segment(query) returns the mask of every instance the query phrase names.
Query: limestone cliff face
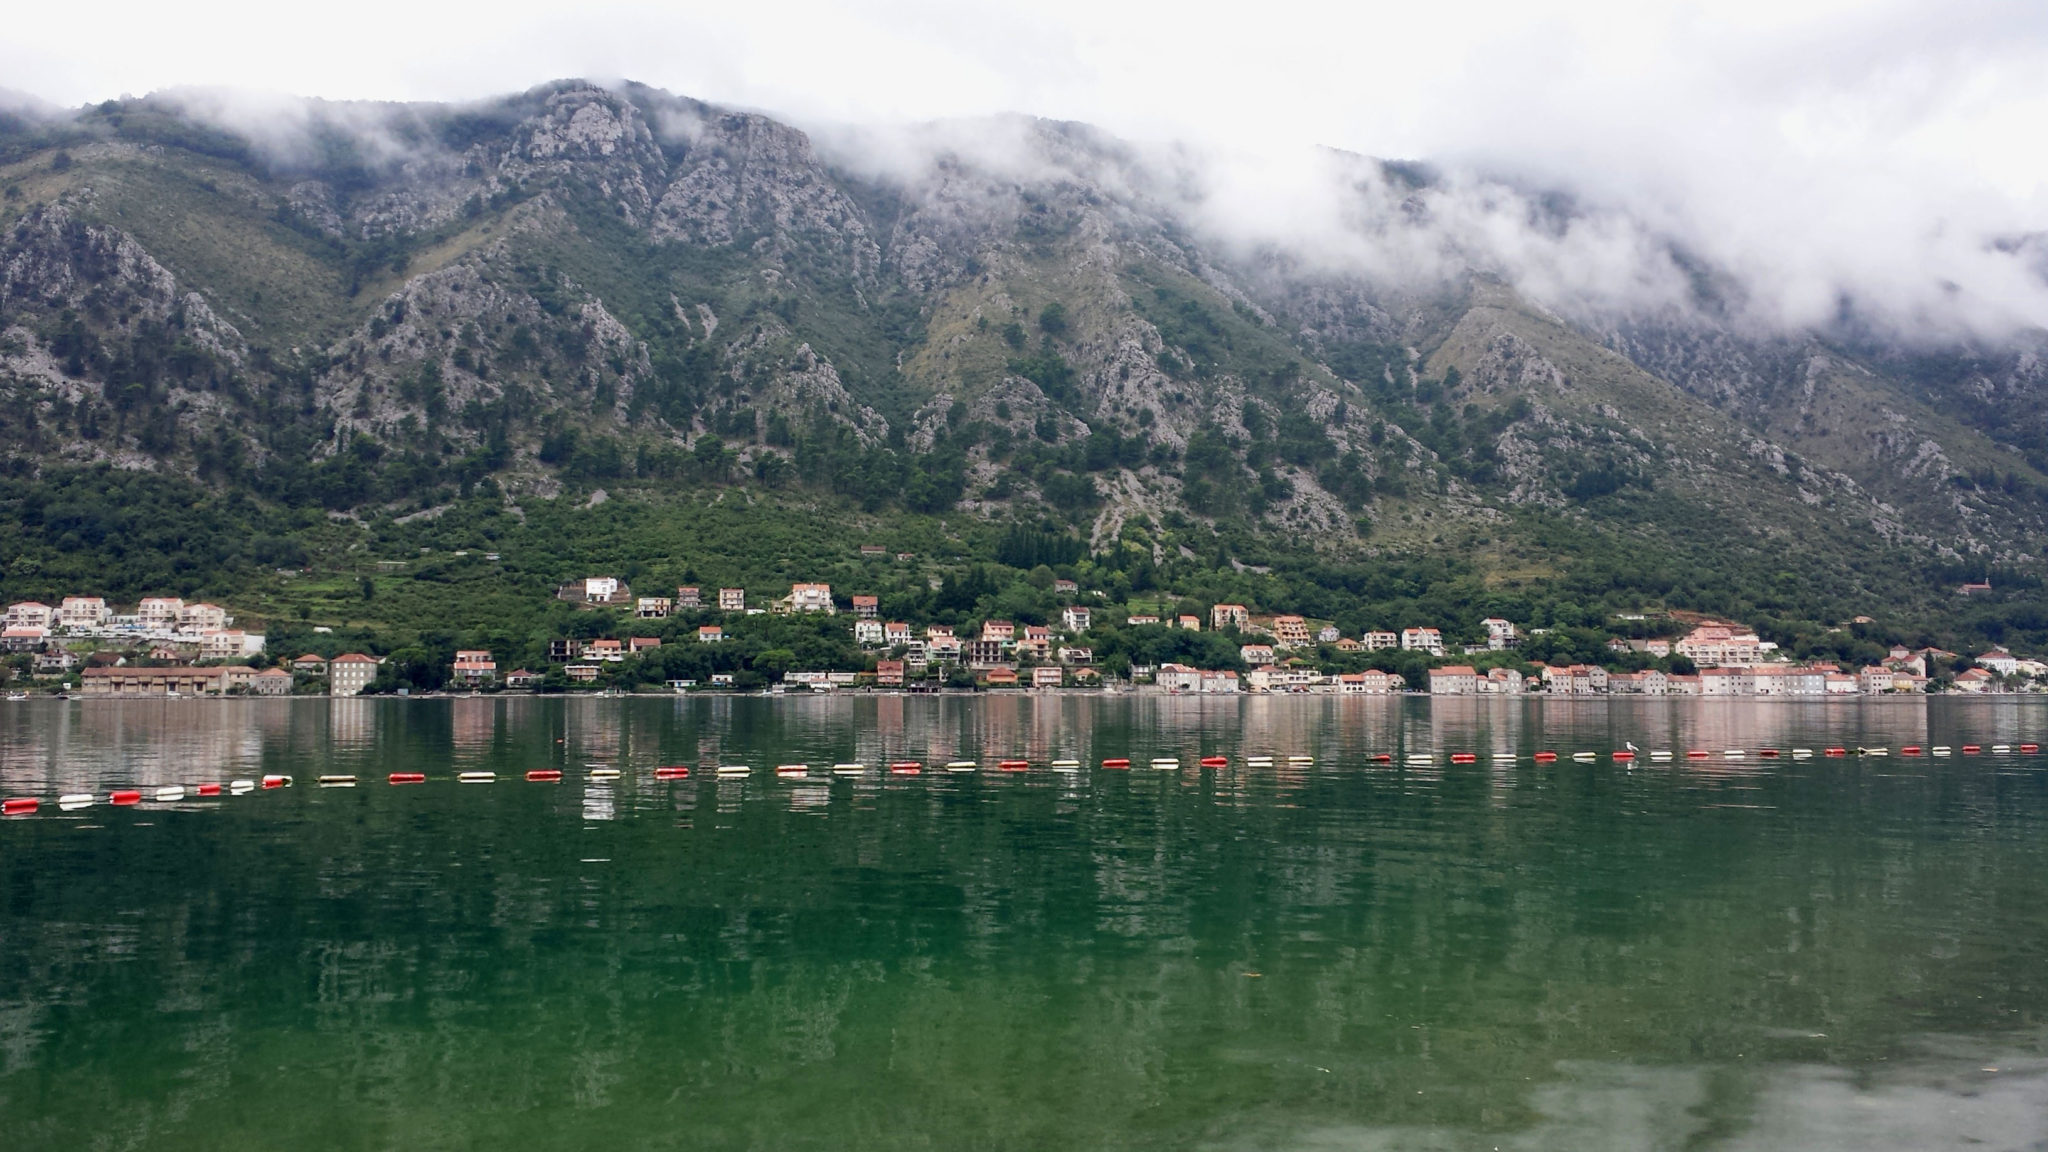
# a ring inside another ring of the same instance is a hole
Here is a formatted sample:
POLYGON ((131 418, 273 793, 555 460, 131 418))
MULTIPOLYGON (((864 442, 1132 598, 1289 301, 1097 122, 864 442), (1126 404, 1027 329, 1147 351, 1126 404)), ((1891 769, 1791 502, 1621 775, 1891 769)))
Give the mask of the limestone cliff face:
POLYGON ((231 368, 242 367, 245 351, 244 339, 234 326, 216 316, 202 295, 181 288, 176 278, 131 237, 116 229, 87 224, 60 203, 36 208, 17 221, 0 247, 0 316, 40 311, 84 309, 104 318, 116 330, 134 336, 150 325, 161 325, 205 355, 231 368))
POLYGON ((858 284, 873 285, 880 263, 880 249, 870 235, 866 216, 819 164, 806 134, 758 115, 722 114, 687 122, 688 147, 683 168, 661 196, 650 231, 657 240, 717 247, 746 243, 762 259, 783 262, 798 257, 835 267, 858 284))

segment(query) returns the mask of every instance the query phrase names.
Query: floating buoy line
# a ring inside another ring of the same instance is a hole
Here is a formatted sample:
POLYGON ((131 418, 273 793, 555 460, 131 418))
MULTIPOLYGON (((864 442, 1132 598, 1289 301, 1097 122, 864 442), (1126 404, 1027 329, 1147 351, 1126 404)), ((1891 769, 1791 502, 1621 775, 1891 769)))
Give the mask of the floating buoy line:
MULTIPOLYGON (((1895 755, 1890 747, 1834 745, 1817 750, 1808 747, 1744 749, 1659 749, 1643 752, 1632 746, 1604 752, 1539 750, 1526 755, 1501 750, 1484 754, 1494 765, 1528 762, 1551 766, 1566 758, 1575 764, 1597 763, 1604 756, 1610 763, 1631 768, 1640 756, 1659 766, 1677 761, 1811 759, 1817 754, 1825 758, 1881 758, 1895 755)), ((136 807, 148 802, 171 804, 293 787, 293 776, 268 773, 253 779, 117 788, 104 793, 74 792, 54 796, 54 808, 63 812, 81 811, 102 803, 117 807, 136 807)), ((1947 758, 1956 755, 2040 755, 2040 743, 2026 742, 2014 744, 1902 745, 1895 750, 1898 756, 1947 758)), ((1463 751, 1444 753, 1418 751, 1401 754, 1371 753, 1362 758, 1370 765, 1424 767, 1443 761, 1456 766, 1477 765, 1483 754, 1463 751)), ((385 777, 390 786, 425 785, 436 779, 479 785, 498 783, 499 775, 491 770, 464 770, 440 779, 419 771, 393 771, 385 777)), ((1253 770, 1314 765, 1315 757, 1305 754, 1243 756, 1237 764, 1253 770)), ((37 816, 49 807, 41 796, 0 797, 0 817, 37 816)), ((781 763, 773 768, 776 778, 807 782, 822 779, 805 763, 781 763)), ((921 776, 926 763, 907 759, 883 762, 881 773, 891 777, 921 776)), ((668 764, 651 768, 653 780, 673 783, 693 778, 688 765, 668 764)), ((721 781, 751 777, 751 765, 722 763, 704 770, 721 781)), ((621 780, 624 771, 607 764, 587 764, 582 774, 593 783, 621 780)), ((358 775, 334 773, 314 777, 321 789, 350 789, 360 785, 358 775)), ((528 783, 561 783, 568 777, 564 770, 549 768, 524 771, 523 778, 528 783)), ((946 760, 940 767, 946 775, 971 775, 983 770, 979 760, 946 760)), ((871 772, 865 763, 843 762, 829 766, 829 777, 867 777, 871 772)), ((1156 771, 1179 772, 1184 765, 1178 757, 1162 756, 1136 762, 1156 771)), ((1065 776, 1083 772, 1082 760, 1064 758, 1045 762, 1045 768, 1065 776)), ((993 766, 1002 774, 1030 773, 1035 765, 1026 759, 1000 759, 993 766)), ((1229 769, 1232 758, 1210 753, 1195 760, 1201 770, 1229 769)), ((1102 757, 1100 769, 1120 772, 1132 769, 1132 757, 1102 757)))

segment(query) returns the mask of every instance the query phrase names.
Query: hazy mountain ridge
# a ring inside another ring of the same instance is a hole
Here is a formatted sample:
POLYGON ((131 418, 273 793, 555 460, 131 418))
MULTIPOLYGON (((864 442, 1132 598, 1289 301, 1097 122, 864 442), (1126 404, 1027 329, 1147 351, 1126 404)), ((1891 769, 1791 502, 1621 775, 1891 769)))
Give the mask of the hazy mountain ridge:
MULTIPOLYGON (((270 121, 187 97, 118 102, 62 117, 20 117, 1 134, 0 415, 16 467, 85 459, 194 473, 342 506, 434 501, 489 476, 514 493, 571 483, 695 479, 826 484, 857 499, 1072 521, 1100 545, 1129 522, 1178 513, 1332 548, 1435 547, 1505 532, 1537 562, 1547 547, 1513 528, 1519 510, 1542 510, 1683 553, 1738 539, 1765 550, 1846 532, 1891 562, 2029 566, 2047 543, 2048 440, 2031 414, 2047 381, 2038 333, 1979 348, 1807 332, 1757 334, 1704 309, 1545 307, 1488 270, 1396 281, 1307 253, 1209 235, 1188 205, 1201 197, 1199 172, 1072 125, 1013 120, 858 147, 857 135, 822 149, 795 127, 645 89, 564 82, 472 108, 306 104, 270 121)), ((1420 218, 1430 172, 1402 167, 1380 189, 1420 218)), ((1545 200, 1541 227, 1559 235, 1571 209, 1545 200)))

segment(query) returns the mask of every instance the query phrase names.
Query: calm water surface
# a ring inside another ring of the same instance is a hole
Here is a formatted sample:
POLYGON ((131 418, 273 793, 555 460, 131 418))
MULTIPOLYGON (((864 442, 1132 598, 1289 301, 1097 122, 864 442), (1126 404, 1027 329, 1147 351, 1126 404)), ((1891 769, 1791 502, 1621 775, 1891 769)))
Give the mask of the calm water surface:
POLYGON ((0 793, 44 797, 44 813, 0 822, 0 1131, 6 1149, 1590 1149, 2040 1149, 2048 1129, 2048 756, 1729 760, 1720 749, 2017 742, 2048 737, 2048 701, 1458 701, 1337 699, 1065 699, 253 701, 0 704, 0 793), (254 776, 291 773, 298 787, 208 801, 53 813, 56 793, 254 776), (774 763, 1030 757, 1025 774, 778 780, 774 763), (1628 739, 1646 748, 1713 748, 1713 761, 1618 767, 1603 754, 1628 739), (455 771, 565 768, 563 784, 454 785, 455 771), (752 778, 655 781, 652 765, 751 763, 752 778), (1131 756, 1138 770, 1055 775, 1046 761, 1131 756), (1602 751, 1598 764, 1533 764, 1535 749, 1602 751), (315 789, 321 773, 357 773, 363 788, 315 789), (426 786, 386 787, 390 771, 426 771, 426 786), (593 762, 623 769, 614 783, 588 779, 593 762), (1180 756, 1184 770, 1147 771, 1153 756, 1180 756))

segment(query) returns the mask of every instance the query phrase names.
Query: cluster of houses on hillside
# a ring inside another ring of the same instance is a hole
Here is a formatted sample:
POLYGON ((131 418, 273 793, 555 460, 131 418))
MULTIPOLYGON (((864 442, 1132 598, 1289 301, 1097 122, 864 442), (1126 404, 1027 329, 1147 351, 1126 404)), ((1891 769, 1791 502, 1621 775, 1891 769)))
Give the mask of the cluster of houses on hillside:
MULTIPOLYGON (((1483 657, 1519 649, 1524 637, 1512 621, 1491 616, 1470 634, 1477 642, 1449 644, 1438 627, 1417 626, 1345 636, 1335 627, 1290 614, 1256 615, 1243 604, 1219 603, 1206 616, 1123 614, 1120 623, 1229 633, 1238 645, 1234 668, 1131 665, 1130 680, 1171 693, 1198 695, 1269 692, 1380 695, 1422 690, 1434 695, 1587 695, 1829 697, 1925 692, 1936 677, 1960 692, 1982 692, 2023 677, 2048 682, 2048 665, 1996 648, 1971 658, 1972 667, 1949 675, 1961 656, 1938 649, 1897 647, 1868 667, 1791 662, 1749 628, 1706 620, 1675 639, 1615 639, 1608 644, 1618 660, 1691 663, 1693 671, 1614 671, 1597 664, 1533 665, 1483 657), (1419 654, 1433 663, 1423 685, 1382 670, 1330 673, 1315 665, 1317 656, 1389 650, 1419 654)), ((629 612, 633 620, 661 620, 682 612, 842 616, 871 668, 786 671, 782 686, 820 691, 854 687, 911 688, 966 674, 982 686, 1051 688, 1100 685, 1097 652, 1106 608, 1080 603, 1073 580, 1055 582, 1065 605, 1043 626, 990 618, 969 629, 884 619, 876 594, 836 598, 829 583, 796 583, 783 595, 751 604, 745 588, 680 586, 664 596, 637 595, 622 579, 599 576, 562 585, 555 595, 565 601, 629 612)), ((123 614, 98 597, 74 596, 53 607, 28 600, 7 607, 0 648, 32 657, 38 675, 78 674, 86 695, 358 694, 375 681, 382 662, 367 654, 303 655, 262 671, 245 663, 265 650, 263 634, 234 627, 234 618, 216 605, 151 596, 123 614)), ((546 664, 573 685, 605 682, 607 668, 661 648, 660 636, 552 640, 546 664)), ((549 673, 520 667, 502 673, 492 652, 467 649, 456 654, 446 682, 457 689, 538 688, 549 673)), ((729 620, 695 627, 696 644, 726 643, 729 620)), ((728 687, 735 677, 720 672, 704 687, 728 687)), ((699 687, 684 679, 671 688, 699 687)))
MULTIPOLYGON (((673 597, 635 596, 616 578, 595 577, 563 586, 558 595, 584 604, 630 607, 637 618, 660 618, 685 609, 716 607, 730 613, 849 613, 855 642, 877 654, 875 673, 794 672, 783 681, 819 689, 869 684, 890 687, 916 682, 939 668, 966 668, 985 686, 1099 684, 1091 638, 1100 609, 1070 603, 1046 626, 987 619, 972 631, 883 619, 878 597, 860 593, 838 601, 827 583, 798 583, 763 607, 750 607, 745 588, 717 588, 715 601, 698 587, 678 587, 673 597)), ((1536 666, 1533 675, 1508 666, 1441 665, 1430 670, 1426 690, 1435 695, 1508 695, 1536 692, 1563 695, 1833 696, 1925 692, 1930 681, 1930 660, 1957 660, 1953 652, 1896 649, 1880 663, 1860 668, 1788 662, 1751 629, 1708 619, 1676 639, 1616 639, 1609 644, 1617 656, 1685 657, 1697 670, 1613 672, 1599 665, 1536 666)), ((1383 694, 1423 689, 1388 671, 1325 674, 1297 653, 1327 647, 1346 654, 1399 649, 1438 660, 1515 650, 1524 639, 1516 624, 1498 616, 1480 621, 1481 642, 1451 645, 1436 626, 1364 631, 1354 638, 1295 614, 1255 615, 1243 604, 1212 604, 1207 621, 1196 615, 1127 614, 1123 624, 1236 632, 1242 669, 1202 669, 1179 664, 1131 668, 1132 679, 1175 693, 1296 692, 1383 694)), ((1952 680, 1958 691, 1981 691, 2014 674, 2048 677, 2048 667, 1995 649, 1952 680)), ((550 654, 553 662, 567 661, 572 680, 595 680, 601 661, 620 658, 618 648, 574 651, 562 640, 550 654)), ((727 637, 723 624, 704 624, 696 632, 700 643, 719 643, 727 637)), ((1078 590, 1073 581, 1060 580, 1054 590, 1072 597, 1078 590)))
MULTIPOLYGON (((156 664, 186 665, 188 675, 183 686, 193 690, 226 690, 226 682, 240 674, 192 667, 196 662, 242 662, 265 651, 265 635, 233 627, 234 618, 218 605, 187 602, 175 597, 144 597, 132 612, 119 613, 101 596, 68 596, 54 607, 32 600, 8 605, 0 632, 0 651, 32 656, 31 670, 38 675, 65 675, 93 662, 99 654, 79 651, 99 645, 118 646, 137 651, 156 664)), ((106 658, 126 664, 125 657, 106 658)))
MULTIPOLYGON (((1632 672, 1611 672, 1599 665, 1539 666, 1541 689, 1554 694, 1597 695, 1816 697, 1924 693, 1934 664, 1959 660, 1958 654, 1931 647, 1915 650, 1895 645, 1879 663, 1850 669, 1830 662, 1800 664, 1771 658, 1776 646, 1737 626, 1708 620, 1677 640, 1614 640, 1608 646, 1619 654, 1637 652, 1653 657, 1684 656, 1698 667, 1694 674, 1669 673, 1655 668, 1632 672)), ((2016 657, 2001 646, 1972 658, 1975 666, 1955 674, 1952 686, 1959 692, 1980 693, 1994 688, 2002 677, 2048 678, 2048 663, 2016 657)), ((1429 691, 1436 695, 1469 695, 1524 692, 1524 677, 1503 668, 1479 674, 1472 666, 1431 668, 1429 691)))
POLYGON ((7 606, 0 645, 9 654, 32 654, 31 670, 39 676, 78 676, 78 690, 85 696, 202 696, 238 694, 281 697, 299 691, 323 691, 340 696, 359 695, 375 679, 382 661, 356 652, 329 657, 309 654, 261 670, 248 663, 265 652, 265 634, 234 627, 236 619, 220 606, 170 597, 144 597, 131 612, 119 612, 102 597, 71 595, 54 607, 31 600, 7 606))

